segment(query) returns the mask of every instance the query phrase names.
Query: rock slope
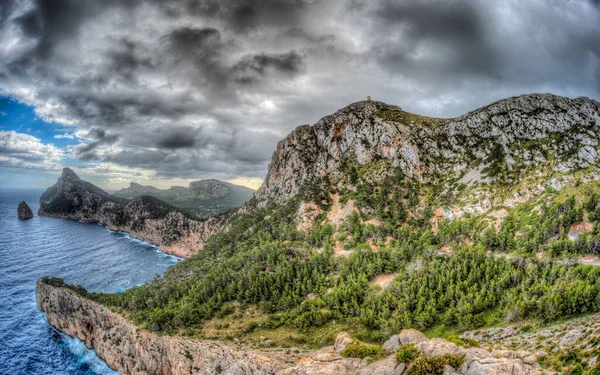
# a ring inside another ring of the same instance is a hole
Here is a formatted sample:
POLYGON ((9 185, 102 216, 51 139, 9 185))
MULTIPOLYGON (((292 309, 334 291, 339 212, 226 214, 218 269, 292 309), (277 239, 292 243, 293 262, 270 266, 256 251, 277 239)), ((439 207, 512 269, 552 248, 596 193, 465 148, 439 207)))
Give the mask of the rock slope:
POLYGON ((22 201, 18 206, 17 210, 18 216, 19 219, 23 220, 27 220, 32 218, 33 217, 33 213, 31 209, 26 203, 27 202, 22 201))
POLYGON ((320 120, 316 124, 300 126, 278 144, 263 185, 257 192, 256 197, 263 205, 272 200, 285 201, 297 195, 302 189, 317 185, 326 191, 332 188, 353 188, 348 169, 372 166, 368 178, 378 181, 399 167, 406 176, 422 182, 452 183, 457 181, 469 188, 464 195, 476 200, 495 199, 494 185, 501 187, 517 185, 534 172, 545 172, 548 182, 551 176, 593 166, 600 158, 597 150, 600 140, 600 103, 584 97, 573 99, 547 94, 531 94, 502 100, 453 119, 438 119, 411 114, 398 107, 375 101, 365 101, 354 103, 320 120))
POLYGON ((407 345, 413 345, 426 358, 448 355, 457 355, 464 358, 459 368, 447 368, 445 374, 464 374, 468 375, 501 374, 521 375, 545 373, 536 362, 535 354, 524 351, 515 352, 508 350, 491 352, 478 348, 464 348, 443 339, 428 339, 420 332, 413 330, 405 330, 391 337, 382 347, 388 352, 384 359, 373 361, 368 359, 346 358, 339 354, 355 341, 344 332, 339 333, 334 346, 312 351, 304 358, 295 358, 289 351, 273 350, 266 352, 213 341, 203 341, 179 337, 161 336, 138 329, 123 317, 67 288, 55 286, 47 280, 41 278, 36 285, 36 300, 39 309, 45 313, 51 325, 73 337, 80 339, 87 347, 92 349, 113 369, 124 375, 226 374, 281 375, 323 374, 372 375, 400 375, 408 373, 412 363, 400 363, 396 360, 395 351, 407 345))
POLYGON ((62 175, 55 184, 42 194, 38 214, 44 216, 60 217, 99 223, 107 226, 113 230, 127 232, 134 238, 160 246, 163 252, 183 257, 189 257, 198 252, 209 238, 224 227, 228 215, 201 221, 192 219, 182 212, 164 202, 149 196, 141 196, 130 201, 112 196, 101 189, 88 182, 81 180, 70 168, 64 168, 62 175))

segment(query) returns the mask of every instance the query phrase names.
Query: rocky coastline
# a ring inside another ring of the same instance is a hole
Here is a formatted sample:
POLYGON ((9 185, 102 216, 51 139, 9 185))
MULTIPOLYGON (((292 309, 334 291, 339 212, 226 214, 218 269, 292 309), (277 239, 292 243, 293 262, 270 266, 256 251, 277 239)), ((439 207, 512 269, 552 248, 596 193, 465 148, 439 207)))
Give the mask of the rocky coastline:
POLYGON ((80 339, 88 348, 92 349, 113 369, 124 375, 190 375, 194 374, 267 375, 337 374, 360 375, 401 375, 409 373, 410 364, 399 361, 395 353, 398 349, 408 346, 416 348, 424 358, 441 358, 447 355, 462 359, 457 369, 446 365, 444 374, 482 375, 487 374, 538 375, 550 373, 542 369, 536 361, 536 354, 524 351, 500 350, 489 351, 478 347, 465 348, 449 341, 437 338, 429 339, 415 329, 404 330, 390 338, 383 346, 384 354, 378 358, 349 358, 344 350, 355 341, 344 332, 339 333, 333 346, 311 351, 300 357, 284 349, 263 350, 247 348, 233 343, 199 340, 176 336, 160 335, 140 329, 124 317, 68 288, 53 285, 41 278, 36 285, 36 299, 38 308, 46 314, 49 324, 72 337, 80 339))
POLYGON ((159 246, 162 252, 186 258, 192 256, 201 250, 210 237, 224 228, 225 224, 234 212, 227 213, 202 221, 191 218, 183 212, 155 198, 147 196, 138 197, 130 201, 114 197, 88 182, 81 180, 70 168, 64 168, 63 173, 55 185, 51 187, 41 196, 38 214, 44 216, 63 218, 102 224, 115 231, 126 232, 133 238, 159 246))

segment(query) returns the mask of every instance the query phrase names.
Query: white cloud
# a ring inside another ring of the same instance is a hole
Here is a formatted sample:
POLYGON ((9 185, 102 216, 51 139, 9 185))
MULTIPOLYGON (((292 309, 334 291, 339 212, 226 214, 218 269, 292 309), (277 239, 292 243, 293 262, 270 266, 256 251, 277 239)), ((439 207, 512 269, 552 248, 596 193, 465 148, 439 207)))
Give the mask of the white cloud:
POLYGON ((63 134, 59 134, 54 136, 55 139, 75 139, 75 135, 74 134, 64 133, 63 134))
POLYGON ((9 168, 41 170, 56 170, 60 169, 64 156, 64 151, 51 144, 43 144, 40 139, 30 135, 11 131, 0 131, 0 168, 9 168))
POLYGON ((0 111, 0 117, 4 117, 7 116, 7 113, 3 111, 0 111))

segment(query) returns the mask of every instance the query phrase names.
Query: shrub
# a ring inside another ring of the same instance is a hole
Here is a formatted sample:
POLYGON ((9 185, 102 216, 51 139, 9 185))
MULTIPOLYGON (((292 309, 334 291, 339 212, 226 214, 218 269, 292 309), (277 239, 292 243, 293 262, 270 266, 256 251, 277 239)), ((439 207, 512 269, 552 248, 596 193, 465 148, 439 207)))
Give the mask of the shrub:
POLYGON ((375 358, 383 357, 385 354, 384 350, 378 345, 370 344, 355 340, 345 348, 346 349, 342 352, 342 356, 348 358, 348 357, 357 358, 364 358, 368 357, 375 358))
POLYGON ((411 365, 408 370, 407 375, 443 375, 445 364, 455 369, 459 368, 464 362, 464 355, 452 354, 447 354, 442 356, 430 357, 422 356, 416 359, 411 365))
POLYGON ((446 338, 446 339, 456 344, 456 345, 464 347, 464 348, 479 347, 479 343, 476 341, 472 339, 468 338, 462 338, 456 335, 451 335, 446 338))
POLYGON ((590 368, 586 373, 588 375, 600 375, 600 363, 599 363, 590 368))
POLYGON ((397 350, 396 355, 396 359, 398 363, 403 363, 408 364, 418 358, 421 354, 419 350, 413 345, 409 344, 401 347, 397 350))

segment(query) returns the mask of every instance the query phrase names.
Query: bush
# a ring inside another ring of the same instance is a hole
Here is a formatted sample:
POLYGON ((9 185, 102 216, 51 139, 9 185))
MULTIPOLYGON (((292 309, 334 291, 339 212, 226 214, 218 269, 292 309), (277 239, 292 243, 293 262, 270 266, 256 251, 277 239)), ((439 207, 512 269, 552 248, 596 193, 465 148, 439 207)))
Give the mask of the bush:
POLYGON ((446 339, 451 342, 455 343, 455 344, 464 348, 479 347, 479 343, 476 341, 472 339, 468 338, 462 338, 456 335, 451 335, 446 338, 446 339))
POLYGON ((401 347, 397 350, 396 355, 396 359, 398 363, 403 363, 408 364, 418 358, 421 354, 419 350, 413 345, 409 344, 401 347))
POLYGON ((447 365, 457 370, 464 362, 464 355, 452 354, 447 354, 442 356, 430 357, 422 356, 416 359, 411 365, 408 370, 407 375, 443 375, 445 366, 447 365))
POLYGON ((367 357, 376 358, 383 357, 385 354, 384 350, 378 345, 370 344, 355 340, 345 348, 346 349, 342 352, 342 356, 348 358, 358 358, 362 359, 367 357))

